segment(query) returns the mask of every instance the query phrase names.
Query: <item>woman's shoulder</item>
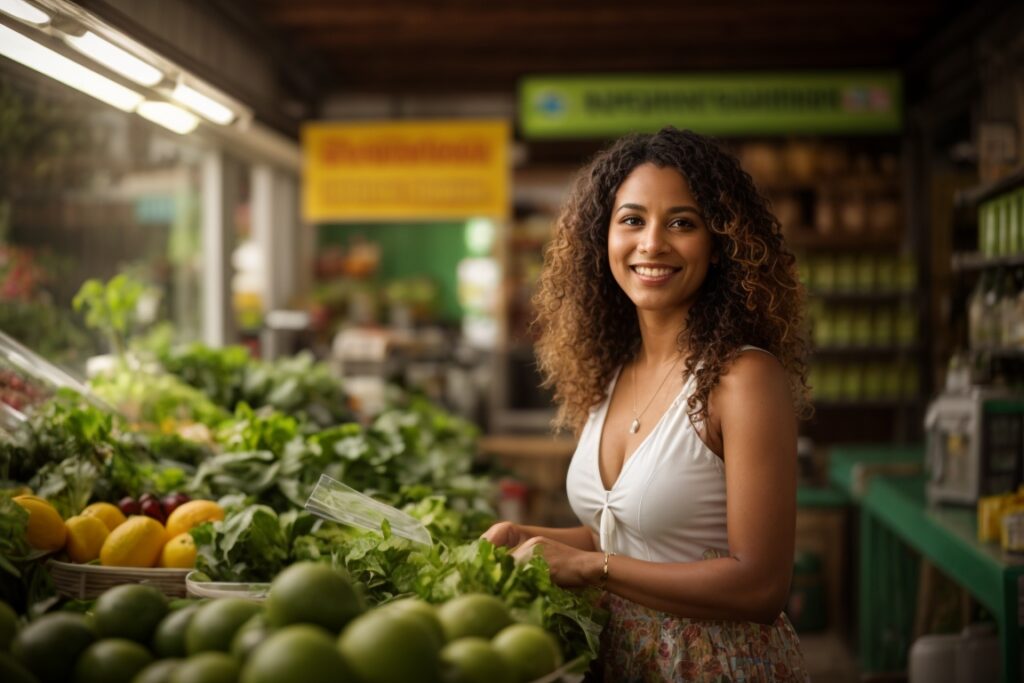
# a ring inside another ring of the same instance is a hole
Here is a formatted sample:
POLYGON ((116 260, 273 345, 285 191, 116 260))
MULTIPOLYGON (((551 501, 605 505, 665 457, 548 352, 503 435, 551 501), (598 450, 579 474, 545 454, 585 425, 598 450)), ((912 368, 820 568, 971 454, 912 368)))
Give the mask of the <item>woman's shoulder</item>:
POLYGON ((735 393, 765 395, 789 396, 789 387, 788 378, 785 368, 775 355, 764 349, 753 346, 744 346, 723 373, 715 393, 721 396, 735 393))

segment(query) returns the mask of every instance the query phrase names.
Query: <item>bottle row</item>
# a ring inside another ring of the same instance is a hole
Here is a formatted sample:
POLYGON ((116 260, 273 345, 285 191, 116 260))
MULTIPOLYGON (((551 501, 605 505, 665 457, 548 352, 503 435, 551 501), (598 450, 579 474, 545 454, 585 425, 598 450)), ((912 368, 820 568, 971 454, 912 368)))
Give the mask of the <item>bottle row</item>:
POLYGON ((1024 349, 1024 267, 1012 268, 1000 268, 994 271, 983 271, 967 302, 969 344, 972 349, 1024 349))
POLYGON ((918 342, 918 315, 910 305, 844 306, 827 305, 820 301, 814 301, 809 308, 813 344, 819 349, 842 348, 910 348, 918 342))
POLYGON ((910 362, 829 362, 812 364, 808 379, 815 402, 845 401, 856 402, 911 400, 917 398, 920 390, 920 380, 918 368, 910 362))
POLYGON ((978 223, 979 251, 986 256, 1010 256, 1024 253, 1024 187, 1016 190, 999 195, 980 204, 978 211, 978 223))
POLYGON ((899 293, 912 292, 916 288, 918 277, 917 264, 910 255, 903 254, 867 252, 815 253, 805 254, 798 258, 797 265, 800 279, 811 292, 826 293, 862 294, 899 293))

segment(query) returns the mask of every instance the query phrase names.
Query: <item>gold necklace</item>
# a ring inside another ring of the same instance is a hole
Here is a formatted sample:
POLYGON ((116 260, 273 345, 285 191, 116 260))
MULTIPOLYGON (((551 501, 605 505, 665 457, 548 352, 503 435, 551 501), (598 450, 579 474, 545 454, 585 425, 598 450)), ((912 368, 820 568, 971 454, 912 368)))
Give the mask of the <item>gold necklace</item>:
POLYGON ((678 356, 669 371, 662 380, 658 387, 647 404, 639 414, 636 410, 636 400, 637 396, 636 385, 636 366, 635 364, 632 373, 633 395, 633 403, 632 410, 634 418, 629 428, 629 434, 636 434, 640 428, 640 419, 653 402, 654 398, 659 394, 665 383, 672 373, 678 364, 680 357, 678 356))

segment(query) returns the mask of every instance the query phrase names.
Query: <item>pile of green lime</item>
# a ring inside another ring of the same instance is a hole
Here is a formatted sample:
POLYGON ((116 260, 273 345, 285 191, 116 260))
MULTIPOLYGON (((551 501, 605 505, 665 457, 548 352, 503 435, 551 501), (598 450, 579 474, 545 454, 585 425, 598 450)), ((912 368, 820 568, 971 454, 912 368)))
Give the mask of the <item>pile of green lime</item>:
POLYGON ((539 626, 515 623, 504 603, 493 595, 465 594, 437 607, 417 599, 402 599, 368 610, 347 575, 325 565, 306 562, 290 566, 273 581, 265 604, 236 598, 170 603, 157 589, 146 585, 121 585, 98 597, 91 613, 53 612, 24 625, 8 606, 0 602, 0 680, 12 683, 279 683, 288 679, 305 683, 404 683, 411 680, 426 683, 526 683, 556 670, 562 657, 555 640, 539 626))

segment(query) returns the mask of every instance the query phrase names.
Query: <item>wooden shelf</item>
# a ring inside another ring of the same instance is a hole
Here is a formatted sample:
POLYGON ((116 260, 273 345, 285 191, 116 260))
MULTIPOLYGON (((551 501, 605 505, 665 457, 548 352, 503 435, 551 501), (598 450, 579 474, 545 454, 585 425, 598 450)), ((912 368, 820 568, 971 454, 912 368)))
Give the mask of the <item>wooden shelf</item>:
MULTIPOLYGON (((896 356, 916 353, 920 350, 917 344, 902 346, 840 346, 818 347, 811 352, 812 363, 814 358, 837 358, 861 356, 896 356)), ((1024 357, 1024 350, 1020 353, 1024 357)))
POLYGON ((957 272, 970 272, 999 267, 1011 267, 1024 266, 1024 254, 1020 254, 1008 256, 989 256, 976 252, 961 252, 953 255, 952 262, 952 271, 957 272))
POLYGON ((859 249, 866 250, 895 249, 901 246, 901 235, 892 233, 879 234, 868 232, 858 234, 844 233, 823 234, 815 232, 813 228, 796 228, 784 233, 785 242, 791 248, 799 250, 836 250, 859 249))
POLYGON ((887 303, 913 299, 918 297, 917 291, 891 291, 869 292, 809 290, 807 292, 810 297, 835 302, 862 303, 887 303))
POLYGON ((862 400, 856 399, 812 400, 815 409, 828 410, 853 410, 858 409, 875 410, 911 409, 917 407, 920 400, 917 396, 903 399, 866 399, 862 400))
POLYGON ((1019 186, 1024 186, 1024 166, 1021 166, 1006 176, 996 181, 959 191, 954 196, 954 205, 958 208, 970 208, 989 198, 1014 189, 1019 186))

